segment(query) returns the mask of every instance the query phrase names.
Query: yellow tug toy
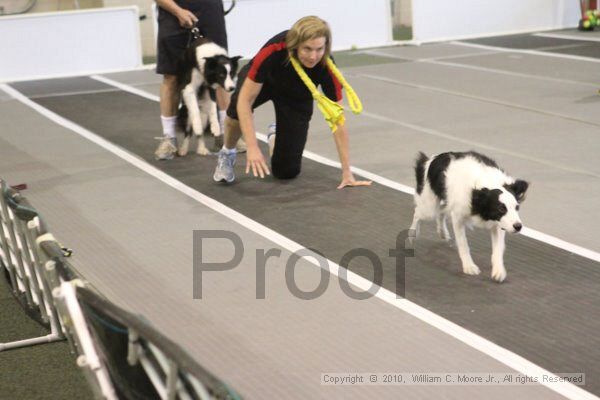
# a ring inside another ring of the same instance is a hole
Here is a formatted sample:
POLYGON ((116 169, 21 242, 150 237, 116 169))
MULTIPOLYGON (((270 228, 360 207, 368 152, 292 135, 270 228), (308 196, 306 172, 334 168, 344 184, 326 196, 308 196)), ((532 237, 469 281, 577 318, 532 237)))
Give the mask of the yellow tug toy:
MULTIPOLYGON (((289 57, 294 68, 311 93, 324 117, 331 129, 333 134, 337 128, 345 123, 344 107, 318 91, 315 85, 305 72, 298 61, 293 57, 289 57)), ((329 57, 327 61, 328 66, 346 91, 350 108, 356 114, 361 113, 363 109, 362 104, 356 93, 346 80, 329 57)))

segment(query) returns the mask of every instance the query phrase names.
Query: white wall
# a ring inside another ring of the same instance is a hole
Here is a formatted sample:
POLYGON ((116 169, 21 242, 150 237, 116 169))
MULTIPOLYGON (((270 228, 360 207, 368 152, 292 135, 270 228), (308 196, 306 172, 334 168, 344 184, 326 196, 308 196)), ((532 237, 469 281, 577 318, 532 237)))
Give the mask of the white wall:
POLYGON ((104 7, 138 6, 140 15, 144 15, 147 17, 143 20, 139 21, 140 33, 143 56, 152 56, 156 55, 156 42, 154 26, 155 24, 153 7, 156 3, 152 0, 103 0, 104 7))
POLYGON ((0 81, 6 81, 94 73, 115 70, 136 68, 142 65, 138 11, 137 7, 121 7, 50 13, 42 13, 0 17, 0 47, 2 51, 2 58, 0 62, 0 81))
MULTIPOLYGON (((277 33, 290 28, 293 23, 300 18, 307 15, 316 15, 327 21, 332 28, 334 49, 348 49, 353 46, 360 47, 378 46, 389 44, 392 40, 390 0, 243 0, 237 2, 236 6, 226 19, 231 55, 253 56, 265 42, 277 33)), ((225 5, 227 9, 231 2, 226 1, 225 5)))
POLYGON ((538 30, 556 29, 576 26, 580 17, 579 0, 502 0, 498 1, 482 0, 413 0, 413 39, 417 41, 428 41, 452 39, 515 33, 538 30))

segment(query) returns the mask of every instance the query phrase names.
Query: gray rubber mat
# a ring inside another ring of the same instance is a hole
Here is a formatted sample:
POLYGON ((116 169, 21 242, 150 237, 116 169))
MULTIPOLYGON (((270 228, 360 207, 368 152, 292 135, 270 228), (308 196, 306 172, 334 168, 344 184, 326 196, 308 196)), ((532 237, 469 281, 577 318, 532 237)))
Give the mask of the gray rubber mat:
POLYGON ((600 58, 600 43, 591 41, 566 39, 562 38, 536 36, 529 34, 520 34, 518 35, 511 35, 465 40, 464 42, 514 49, 522 49, 543 51, 595 58, 600 58))
MULTIPOLYGON (((600 266, 596 263, 522 236, 509 237, 505 261, 508 271, 508 280, 503 284, 496 284, 489 280, 489 237, 478 230, 469 236, 475 262, 479 264, 483 272, 480 277, 467 277, 461 273, 456 250, 434 238, 432 229, 424 229, 423 235, 416 243, 416 258, 409 260, 405 273, 405 292, 408 299, 512 351, 553 372, 586 372, 586 390, 600 395, 600 340, 596 334, 600 329, 600 295, 596 289, 600 278, 600 266)), ((156 144, 158 104, 124 92, 102 93, 38 98, 37 102, 137 155, 188 185, 307 247, 316 249, 337 263, 352 249, 365 248, 377 255, 384 269, 383 286, 396 291, 396 260, 388 255, 391 248, 395 248, 397 235, 409 225, 412 215, 412 198, 389 188, 376 185, 368 189, 336 190, 340 175, 338 170, 305 160, 301 177, 293 181, 282 182, 270 179, 258 181, 243 174, 244 156, 238 157, 237 182, 232 185, 215 184, 211 178, 216 159, 212 157, 189 156, 168 162, 156 162, 152 158, 156 144)), ((355 258, 349 265, 350 269, 370 279, 373 275, 371 265, 362 258, 355 258)))

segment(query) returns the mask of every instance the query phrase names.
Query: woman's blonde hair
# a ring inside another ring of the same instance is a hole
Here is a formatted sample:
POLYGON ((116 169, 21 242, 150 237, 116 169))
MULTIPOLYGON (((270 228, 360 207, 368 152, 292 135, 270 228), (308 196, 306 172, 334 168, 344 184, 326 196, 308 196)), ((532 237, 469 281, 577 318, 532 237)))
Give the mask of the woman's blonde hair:
POLYGON ((301 44, 306 41, 324 37, 326 40, 324 56, 321 60, 321 64, 326 64, 327 59, 330 55, 332 42, 331 31, 327 22, 316 16, 306 16, 295 22, 286 35, 286 45, 289 55, 297 58, 297 51, 301 44))

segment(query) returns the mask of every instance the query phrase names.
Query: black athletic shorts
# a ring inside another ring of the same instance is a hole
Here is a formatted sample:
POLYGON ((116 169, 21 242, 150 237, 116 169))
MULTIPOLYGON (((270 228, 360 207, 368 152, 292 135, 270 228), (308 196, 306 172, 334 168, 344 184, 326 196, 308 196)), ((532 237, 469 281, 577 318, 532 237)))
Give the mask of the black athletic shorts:
MULTIPOLYGON (((265 82, 253 105, 252 110, 269 101, 273 101, 276 120, 276 135, 275 145, 271 159, 271 168, 274 177, 281 179, 289 179, 294 178, 300 173, 303 151, 306 143, 310 120, 312 116, 313 106, 312 98, 305 102, 292 101, 274 96, 267 83, 265 82)), ((246 64, 239 72, 237 84, 226 114, 231 118, 238 120, 237 105, 239 93, 250 68, 250 64, 246 64)))
MULTIPOLYGON (((160 74, 170 74, 175 75, 177 72, 177 62, 187 47, 190 42, 190 30, 180 26, 177 18, 165 10, 159 7, 158 19, 157 52, 157 63, 156 72, 160 74)), ((227 38, 223 6, 222 0, 175 0, 180 7, 190 10, 198 19, 197 25, 202 35, 219 45, 227 49, 227 38)))

